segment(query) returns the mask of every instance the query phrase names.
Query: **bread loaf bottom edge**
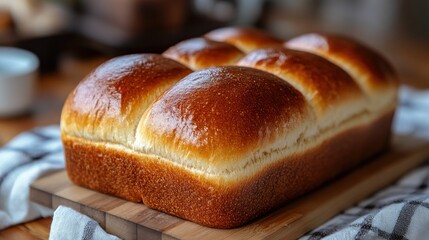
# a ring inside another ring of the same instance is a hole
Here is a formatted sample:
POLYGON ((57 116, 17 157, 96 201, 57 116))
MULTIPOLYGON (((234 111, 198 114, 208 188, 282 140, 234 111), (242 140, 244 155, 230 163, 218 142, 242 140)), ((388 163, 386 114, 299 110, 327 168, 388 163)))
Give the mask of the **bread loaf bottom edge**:
POLYGON ((122 151, 85 140, 65 135, 62 136, 65 149, 66 167, 69 178, 76 184, 81 186, 136 202, 142 202, 149 207, 210 227, 221 228, 231 228, 240 226, 256 218, 317 187, 381 152, 388 146, 391 132, 390 127, 394 112, 391 111, 374 120, 371 124, 347 130, 323 142, 318 146, 309 150, 304 153, 282 159, 259 171, 256 175, 238 180, 228 185, 215 183, 207 180, 202 176, 183 169, 175 165, 160 161, 154 156, 122 151))

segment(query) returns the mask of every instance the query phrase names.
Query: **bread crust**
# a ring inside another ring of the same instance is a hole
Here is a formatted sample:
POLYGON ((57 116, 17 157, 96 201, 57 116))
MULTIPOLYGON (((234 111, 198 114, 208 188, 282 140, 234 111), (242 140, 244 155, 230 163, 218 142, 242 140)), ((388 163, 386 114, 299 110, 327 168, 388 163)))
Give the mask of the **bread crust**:
POLYGON ((379 153, 388 146, 391 123, 395 107, 397 84, 391 70, 383 59, 357 43, 338 38, 329 39, 326 50, 305 37, 290 43, 299 49, 302 43, 310 53, 293 50, 279 49, 281 42, 255 30, 248 29, 226 28, 205 35, 221 43, 206 39, 190 40, 190 45, 177 45, 163 55, 151 54, 130 55, 112 59, 87 76, 69 96, 64 106, 61 119, 62 139, 64 143, 67 171, 72 181, 82 186, 137 202, 142 202, 152 208, 211 227, 230 228, 242 225, 330 180, 379 153), (241 54, 238 48, 245 52, 265 47, 272 47, 248 53, 236 66, 211 67, 193 72, 181 62, 193 69, 212 64, 228 64, 241 54), (215 57, 215 51, 226 50, 215 57))
POLYGON ((309 33, 291 39, 283 44, 285 47, 309 52, 319 55, 334 63, 345 70, 356 82, 366 94, 370 100, 369 109, 374 112, 383 111, 390 108, 396 104, 396 92, 399 82, 393 69, 387 61, 375 51, 354 40, 347 37, 333 34, 309 33))
POLYGON ((185 66, 173 60, 165 58, 158 54, 134 54, 114 58, 101 65, 80 82, 73 92, 69 95, 64 105, 61 117, 61 130, 69 134, 96 141, 101 140, 131 145, 134 141, 134 133, 141 116, 151 103, 168 88, 192 71, 185 66))
POLYGON ((242 51, 246 53, 256 49, 265 48, 274 48, 281 47, 282 43, 281 41, 269 35, 262 31, 252 28, 245 28, 229 27, 225 27, 214 30, 204 35, 205 38, 215 41, 228 43, 236 47, 242 51))
POLYGON ((208 39, 202 38, 193 38, 181 42, 171 47, 164 52, 163 56, 173 59, 185 65, 194 70, 198 70, 201 69, 215 66, 219 66, 234 65, 238 60, 245 55, 240 50, 233 46, 229 44, 221 42, 212 41, 208 39))
POLYGON ((221 184, 208 180, 194 172, 166 161, 162 161, 159 157, 122 149, 122 146, 114 146, 102 142, 97 143, 63 134, 67 171, 71 180, 79 185, 117 196, 136 202, 142 202, 149 207, 181 217, 209 227, 224 228, 233 228, 244 224, 315 188, 360 164, 382 151, 389 145, 390 127, 393 111, 389 111, 367 125, 352 128, 324 141, 320 145, 295 155, 282 159, 260 170, 258 174, 254 175, 225 184, 221 184))
MULTIPOLYGON (((164 93, 151 107, 143 117, 137 130, 135 149, 153 154, 176 161, 188 162, 192 165, 199 164, 207 166, 203 171, 207 171, 209 167, 216 168, 220 165, 239 166, 239 162, 250 154, 273 145, 279 141, 284 142, 285 136, 290 137, 290 142, 294 142, 305 129, 313 120, 309 107, 302 94, 285 81, 269 73, 248 67, 229 66, 227 67, 215 67, 202 70, 190 74, 164 93)), ((225 167, 231 169, 234 167, 225 167)))
POLYGON ((302 93, 311 106, 318 119, 318 127, 322 129, 333 125, 340 124, 354 115, 363 113, 366 109, 368 103, 365 95, 356 83, 346 72, 336 65, 329 61, 316 55, 306 52, 289 49, 274 49, 270 48, 255 50, 248 54, 237 63, 238 66, 245 66, 254 68, 269 72, 281 78, 292 85, 302 93))

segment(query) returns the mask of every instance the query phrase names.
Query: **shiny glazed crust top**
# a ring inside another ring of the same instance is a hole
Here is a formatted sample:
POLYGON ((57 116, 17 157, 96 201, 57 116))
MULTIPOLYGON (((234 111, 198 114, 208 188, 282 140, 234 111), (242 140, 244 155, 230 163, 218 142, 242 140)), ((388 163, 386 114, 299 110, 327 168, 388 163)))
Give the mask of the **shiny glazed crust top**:
MULTIPOLYGON (((368 123, 382 114, 393 110, 395 102, 395 82, 391 70, 383 59, 365 47, 354 42, 344 43, 345 39, 337 37, 329 41, 330 49, 347 49, 343 51, 332 51, 343 58, 345 65, 356 65, 355 74, 350 76, 342 65, 336 65, 330 61, 310 53, 278 47, 274 39, 255 30, 232 28, 211 31, 206 37, 219 40, 233 38, 233 41, 218 42, 201 38, 190 39, 171 47, 163 55, 149 54, 136 54, 113 59, 98 68, 83 80, 66 101, 61 120, 63 134, 96 142, 118 144, 136 152, 158 156, 190 170, 214 177, 229 175, 230 180, 236 179, 231 176, 245 177, 255 173, 260 167, 297 152, 301 152, 346 129, 368 123), (378 112, 374 112, 374 91, 367 89, 381 89, 389 100, 377 105, 378 112), (238 49, 243 42, 250 45, 263 47, 274 44, 276 48, 262 48, 243 54, 238 49), (192 72, 189 68, 198 69, 202 66, 239 65, 207 68, 192 72), (367 61, 367 55, 373 57, 367 61), (378 66, 369 67, 370 63, 378 66), (355 48, 364 50, 356 52, 355 48)), ((284 44, 296 46, 306 39, 305 35, 284 44)))
POLYGON ((70 177, 76 184, 134 201, 142 201, 150 207, 212 227, 230 228, 240 225, 322 184, 385 149, 389 141, 391 123, 395 107, 398 82, 391 67, 378 54, 359 43, 344 37, 316 34, 305 35, 283 42, 258 31, 246 28, 225 28, 211 32, 202 37, 184 41, 170 48, 162 54, 136 54, 115 58, 98 67, 84 79, 68 97, 62 111, 61 128, 65 149, 67 170, 70 177))

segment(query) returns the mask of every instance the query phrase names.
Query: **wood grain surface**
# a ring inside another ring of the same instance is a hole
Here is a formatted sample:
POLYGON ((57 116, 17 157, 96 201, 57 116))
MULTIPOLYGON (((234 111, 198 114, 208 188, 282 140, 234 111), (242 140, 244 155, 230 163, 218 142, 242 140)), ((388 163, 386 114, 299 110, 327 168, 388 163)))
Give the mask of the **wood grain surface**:
POLYGON ((326 221, 333 216, 378 190, 393 182, 401 176, 424 162, 429 157, 429 142, 419 140, 411 137, 397 136, 388 152, 344 176, 332 182, 257 220, 240 228, 230 229, 217 229, 209 228, 163 213, 150 209, 142 204, 134 203, 77 186, 70 182, 64 170, 38 180, 32 185, 30 197, 35 202, 54 209, 61 205, 70 207, 95 219, 108 232, 125 239, 285 239, 297 238, 326 221))

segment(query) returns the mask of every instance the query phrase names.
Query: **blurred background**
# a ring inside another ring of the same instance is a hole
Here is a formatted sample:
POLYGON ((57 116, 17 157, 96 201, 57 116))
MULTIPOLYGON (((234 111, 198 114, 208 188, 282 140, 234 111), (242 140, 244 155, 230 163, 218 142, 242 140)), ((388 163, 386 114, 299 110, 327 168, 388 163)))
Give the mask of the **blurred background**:
POLYGON ((429 88, 429 1, 421 0, 223 0, 0 0, 0 46, 12 46, 26 49, 35 53, 41 61, 37 94, 31 110, 28 114, 20 118, 0 120, 0 144, 18 132, 34 126, 57 123, 64 100, 68 94, 84 76, 101 63, 112 57, 123 54, 142 52, 158 53, 177 42, 187 38, 199 36, 215 28, 233 25, 254 26, 265 30, 275 36, 286 40, 299 34, 315 31, 339 33, 354 37, 375 49, 387 58, 394 66, 403 82, 421 88, 429 88))
POLYGON ((160 52, 169 46, 183 39, 200 35, 214 28, 230 25, 247 25, 262 28, 281 38, 286 39, 301 33, 316 31, 335 32, 353 36, 377 49, 400 69, 419 78, 426 77, 420 71, 406 65, 409 57, 414 59, 414 64, 426 64, 429 44, 429 1, 423 0, 251 0, 12 0, 0 0, 0 46, 16 46, 30 50, 36 53, 42 61, 41 71, 56 71, 64 58, 83 58, 98 55, 110 56, 134 52, 160 52))
MULTIPOLYGON (((152 53, 160 53, 170 46, 184 39, 199 36, 215 28, 234 25, 243 26, 252 26, 265 30, 276 37, 286 40, 299 34, 316 31, 344 34, 357 39, 381 53, 392 63, 403 83, 419 88, 429 88, 429 1, 425 0, 0 0, 0 46, 8 46, 26 49, 36 54, 41 62, 31 105, 27 111, 15 116, 0 116, 0 147, 19 133, 44 125, 59 125, 62 106, 67 96, 83 77, 104 61, 118 55, 141 52, 152 53)), ((51 217, 0 231, 0 239, 48 239, 51 217)), ((0 65, 0 80, 3 71, 0 65)))

